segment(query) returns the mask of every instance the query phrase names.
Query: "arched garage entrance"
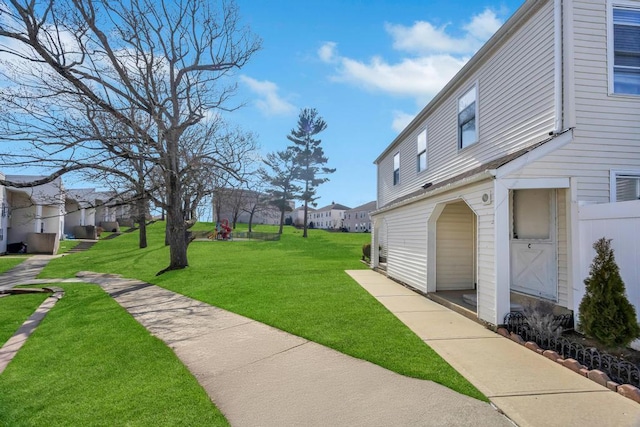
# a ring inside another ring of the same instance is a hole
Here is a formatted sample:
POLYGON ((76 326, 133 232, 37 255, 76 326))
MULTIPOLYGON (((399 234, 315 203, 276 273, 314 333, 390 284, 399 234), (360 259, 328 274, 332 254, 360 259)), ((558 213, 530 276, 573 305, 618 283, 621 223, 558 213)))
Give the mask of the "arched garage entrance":
POLYGON ((430 278, 435 281, 435 290, 432 283, 431 290, 446 299, 476 312, 477 300, 476 292, 477 276, 477 218, 473 210, 462 199, 437 206, 430 220, 429 228, 436 232, 434 238, 430 239, 431 254, 436 255, 429 257, 430 278))

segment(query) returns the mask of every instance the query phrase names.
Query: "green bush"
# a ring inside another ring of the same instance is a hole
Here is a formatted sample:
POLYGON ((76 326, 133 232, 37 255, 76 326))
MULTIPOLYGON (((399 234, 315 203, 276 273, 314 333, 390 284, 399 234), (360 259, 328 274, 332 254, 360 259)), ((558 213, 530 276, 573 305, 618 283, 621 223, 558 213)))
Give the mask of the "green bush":
POLYGON ((611 246, 611 240, 603 237, 594 243, 593 247, 596 251, 596 255, 590 267, 590 274, 585 280, 586 292, 579 306, 580 313, 579 328, 588 336, 594 338, 609 347, 620 346, 625 346, 640 335, 640 329, 638 325, 634 306, 630 304, 625 294, 625 286, 619 272, 619 268, 615 261, 614 252, 611 246))

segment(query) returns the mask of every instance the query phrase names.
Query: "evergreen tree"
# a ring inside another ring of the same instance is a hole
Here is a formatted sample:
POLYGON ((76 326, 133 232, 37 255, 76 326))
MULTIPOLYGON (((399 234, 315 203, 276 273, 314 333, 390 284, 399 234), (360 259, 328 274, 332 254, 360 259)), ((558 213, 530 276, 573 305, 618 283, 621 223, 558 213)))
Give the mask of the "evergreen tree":
POLYGON ((294 180, 297 174, 296 154, 290 147, 286 150, 269 153, 263 162, 269 169, 262 168, 258 171, 260 176, 268 188, 265 192, 271 197, 271 204, 280 209, 280 221, 279 234, 282 234, 283 230, 285 212, 290 209, 288 201, 299 196, 302 187, 295 184, 294 180))
POLYGON ((325 121, 319 115, 316 109, 312 108, 306 108, 301 110, 299 116, 297 129, 293 129, 287 138, 295 144, 289 147, 296 155, 296 163, 298 167, 295 179, 304 185, 299 199, 304 202, 304 226, 303 237, 307 238, 307 232, 308 204, 315 205, 317 186, 330 180, 325 175, 335 172, 335 169, 328 168, 324 166, 328 161, 321 146, 321 140, 312 138, 316 135, 326 129, 327 125, 325 121))
POLYGON ((615 261, 614 252, 611 246, 611 240, 603 237, 594 243, 593 247, 596 251, 596 255, 590 267, 589 276, 585 279, 586 293, 579 306, 580 314, 579 328, 588 336, 596 339, 606 346, 625 346, 640 335, 640 329, 638 325, 634 306, 630 304, 625 294, 625 286, 619 272, 619 268, 615 261))

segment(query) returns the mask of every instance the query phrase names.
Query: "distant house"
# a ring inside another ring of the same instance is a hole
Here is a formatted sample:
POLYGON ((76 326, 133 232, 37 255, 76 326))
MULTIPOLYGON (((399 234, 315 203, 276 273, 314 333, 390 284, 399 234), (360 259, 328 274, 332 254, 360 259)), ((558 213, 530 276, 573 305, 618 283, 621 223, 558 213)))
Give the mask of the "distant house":
MULTIPOLYGON (((302 227, 304 223, 304 206, 300 206, 292 210, 293 211, 286 215, 291 219, 292 225, 298 227, 302 227)), ((308 206, 308 216, 316 210, 308 206)))
MULTIPOLYGON (((372 264, 396 280, 432 296, 457 294, 472 307, 480 320, 498 326, 521 296, 550 301, 560 308, 577 311, 584 291, 585 266, 593 258, 592 241, 583 241, 586 208, 597 204, 633 215, 637 224, 640 216, 640 74, 640 2, 635 0, 527 0, 375 160, 377 167, 377 208, 372 214, 372 264)), ((632 240, 620 254, 636 260, 622 274, 636 274, 639 255, 637 225, 620 229, 618 241, 632 240)), ((638 305, 640 294, 633 290, 630 299, 638 305)))
POLYGON ((349 232, 371 232, 371 224, 370 213, 376 209, 377 205, 377 201, 372 201, 352 209, 345 211, 343 215, 343 223, 342 227, 349 232))
MULTIPOLYGON (((0 190, 1 208, 0 215, 0 252, 14 251, 14 249, 22 244, 26 245, 26 253, 56 253, 59 245, 59 240, 63 237, 64 223, 64 189, 61 179, 58 178, 52 182, 33 187, 5 187, 0 190)), ((6 175, 5 179, 12 182, 27 183, 39 180, 44 176, 16 175, 6 175)))
MULTIPOLYGON (((270 203, 267 195, 262 193, 251 190, 230 188, 220 188, 215 191, 212 200, 213 221, 216 222, 226 220, 230 222, 247 223, 251 220, 252 224, 279 225, 281 212, 278 208, 270 203)), ((293 210, 294 206, 294 202, 289 202, 289 206, 293 210)))
POLYGON ((314 211, 308 215, 308 224, 310 227, 330 230, 337 230, 342 228, 342 221, 344 212, 350 209, 349 207, 333 202, 330 204, 314 211))
POLYGON ((65 193, 65 216, 64 233, 68 236, 74 236, 78 233, 76 227, 96 226, 96 190, 93 188, 83 188, 79 189, 68 189, 65 193))

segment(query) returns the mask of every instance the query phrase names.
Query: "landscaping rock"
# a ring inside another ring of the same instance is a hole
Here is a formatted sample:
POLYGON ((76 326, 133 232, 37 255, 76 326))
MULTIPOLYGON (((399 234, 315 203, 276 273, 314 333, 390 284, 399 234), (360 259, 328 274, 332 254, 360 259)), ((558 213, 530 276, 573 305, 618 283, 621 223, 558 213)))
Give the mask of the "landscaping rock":
POLYGON ((560 360, 561 358, 560 356, 556 351, 552 350, 546 350, 543 352, 543 356, 547 357, 549 359, 557 362, 559 358, 560 360))
POLYGON ((563 361, 563 365, 568 368, 577 373, 581 373, 581 369, 585 368, 584 366, 574 359, 570 358, 567 359, 563 361))
POLYGON ((607 387, 607 382, 611 381, 607 374, 599 370, 595 369, 594 370, 590 370, 587 376, 588 378, 597 383, 605 387, 607 387))
POLYGON ((608 381, 607 384, 607 388, 615 392, 617 392, 617 388, 621 385, 613 381, 608 381))
POLYGON ((508 330, 505 328, 502 327, 498 328, 496 332, 500 335, 501 335, 507 338, 510 338, 510 334, 508 330))
POLYGON ((627 384, 623 384, 625 385, 621 385, 617 388, 617 392, 621 395, 631 399, 639 403, 640 403, 640 389, 634 386, 627 384))
POLYGON ((510 339, 522 345, 526 344, 525 343, 524 339, 519 335, 512 332, 510 335, 510 339))
POLYGON ((537 343, 530 341, 529 341, 525 343, 525 347, 533 351, 539 352, 537 351, 541 348, 537 345, 537 343))

